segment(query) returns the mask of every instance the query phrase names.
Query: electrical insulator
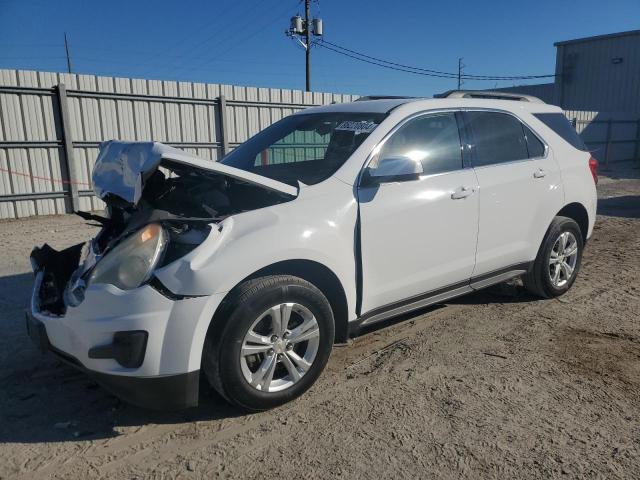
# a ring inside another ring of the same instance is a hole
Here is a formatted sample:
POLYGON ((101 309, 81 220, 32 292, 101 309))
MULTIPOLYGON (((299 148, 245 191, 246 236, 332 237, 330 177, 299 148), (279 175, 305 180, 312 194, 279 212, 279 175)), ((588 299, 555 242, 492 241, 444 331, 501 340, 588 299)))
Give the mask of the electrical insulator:
POLYGON ((323 23, 322 19, 318 18, 314 19, 313 20, 313 34, 316 36, 322 36, 323 34, 323 23))
POLYGON ((299 16, 295 16, 291 18, 291 31, 294 33, 299 34, 303 33, 303 22, 302 17, 299 16))

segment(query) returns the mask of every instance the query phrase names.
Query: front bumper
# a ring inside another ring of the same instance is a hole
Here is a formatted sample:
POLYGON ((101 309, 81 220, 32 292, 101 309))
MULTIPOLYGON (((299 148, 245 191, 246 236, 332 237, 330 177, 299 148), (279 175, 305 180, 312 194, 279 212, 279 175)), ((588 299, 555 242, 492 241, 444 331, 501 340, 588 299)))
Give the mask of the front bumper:
POLYGON ((157 410, 174 410, 197 406, 199 395, 199 370, 182 374, 151 377, 136 377, 103 373, 88 369, 76 358, 62 351, 51 345, 44 324, 27 312, 26 318, 27 332, 33 341, 41 351, 49 351, 66 363, 85 372, 105 389, 127 402, 141 407, 157 410))
POLYGON ((126 291, 107 284, 90 286, 86 289, 84 301, 76 307, 69 306, 64 315, 54 315, 40 310, 39 295, 43 274, 40 270, 36 275, 30 306, 27 312, 28 331, 39 347, 52 352, 66 362, 86 372, 107 389, 124 400, 142 407, 158 409, 177 409, 198 405, 198 381, 203 342, 210 320, 223 295, 217 295, 177 299, 170 299, 149 285, 126 291), (89 352, 100 351, 113 344, 116 332, 147 332, 142 359, 135 368, 125 367, 114 358, 98 358, 89 352))

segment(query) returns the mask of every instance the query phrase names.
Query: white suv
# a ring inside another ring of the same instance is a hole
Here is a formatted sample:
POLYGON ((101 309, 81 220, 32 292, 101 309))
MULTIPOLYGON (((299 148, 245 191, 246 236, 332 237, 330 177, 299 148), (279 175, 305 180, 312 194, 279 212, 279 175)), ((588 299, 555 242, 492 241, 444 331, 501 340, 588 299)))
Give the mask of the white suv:
POLYGON ((560 296, 570 288, 578 273, 583 248, 593 229, 596 210, 596 164, 559 108, 533 98, 458 91, 437 99, 380 98, 308 109, 280 120, 235 149, 219 162, 204 161, 158 143, 105 142, 92 172, 95 191, 108 205, 106 217, 82 214, 104 226, 94 240, 59 252, 46 245, 31 253, 36 279, 27 321, 29 333, 39 345, 89 373, 106 388, 131 403, 154 408, 171 409, 197 405, 200 371, 223 397, 247 410, 263 410, 296 398, 313 384, 327 363, 334 342, 344 342, 362 328, 388 318, 522 275, 527 290, 544 298, 560 296))

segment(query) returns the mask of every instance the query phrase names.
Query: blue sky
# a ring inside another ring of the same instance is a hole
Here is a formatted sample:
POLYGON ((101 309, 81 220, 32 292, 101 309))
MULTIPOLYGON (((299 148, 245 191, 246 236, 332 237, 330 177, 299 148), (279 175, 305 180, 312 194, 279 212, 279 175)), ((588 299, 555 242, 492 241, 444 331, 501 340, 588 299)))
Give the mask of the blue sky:
MULTIPOLYGON (((304 51, 283 34, 291 15, 304 10, 299 0, 128 0, 92 1, 0 0, 0 68, 12 68, 65 71, 63 33, 69 33, 73 72, 105 75, 291 88, 304 88, 304 51)), ((555 41, 640 28, 640 0, 603 0, 451 1, 322 0, 313 4, 314 14, 323 18, 326 40, 376 57, 429 69, 456 72, 458 57, 464 57, 466 74, 513 75, 554 73, 555 41)), ((312 89, 344 93, 428 95, 456 87, 455 80, 429 77, 388 70, 365 64, 316 47, 313 51, 312 89)), ((486 88, 514 85, 513 81, 469 81, 466 88, 486 88)))

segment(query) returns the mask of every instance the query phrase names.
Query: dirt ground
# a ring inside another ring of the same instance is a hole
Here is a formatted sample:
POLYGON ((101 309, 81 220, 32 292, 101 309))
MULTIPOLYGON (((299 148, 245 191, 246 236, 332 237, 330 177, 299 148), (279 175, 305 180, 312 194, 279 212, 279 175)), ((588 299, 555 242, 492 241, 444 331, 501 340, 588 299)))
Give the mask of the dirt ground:
POLYGON ((93 229, 72 216, 37 218, 0 223, 0 478, 312 478, 640 478, 640 180, 636 174, 601 179, 598 224, 585 253, 582 270, 572 290, 560 299, 541 301, 528 296, 517 284, 498 287, 414 314, 354 340, 350 345, 335 348, 327 369, 315 386, 299 400, 269 412, 245 416, 210 392, 203 392, 202 407, 179 413, 151 413, 119 402, 81 374, 48 356, 41 356, 26 337, 23 316, 32 281, 27 255, 32 247, 46 241, 60 248, 90 237, 93 229))

